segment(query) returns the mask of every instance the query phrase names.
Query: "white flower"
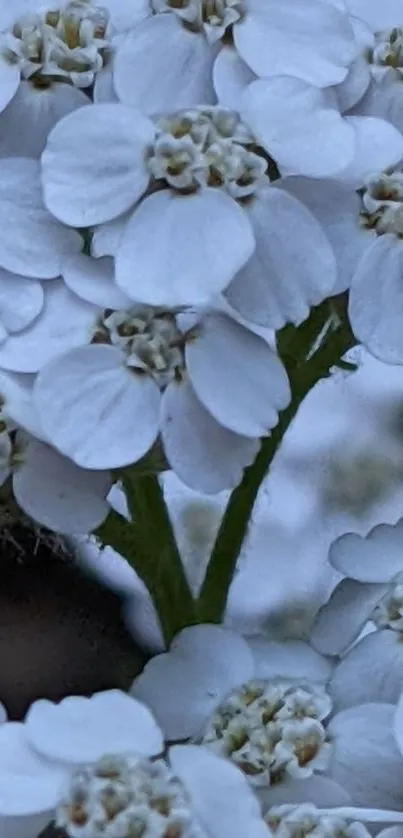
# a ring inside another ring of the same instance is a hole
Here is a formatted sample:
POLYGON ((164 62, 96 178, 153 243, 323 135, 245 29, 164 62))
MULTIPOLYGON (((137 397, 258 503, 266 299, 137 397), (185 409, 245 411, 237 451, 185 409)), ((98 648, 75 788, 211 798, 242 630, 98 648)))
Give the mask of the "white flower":
POLYGON ((204 835, 209 838, 227 838, 228 834, 240 837, 247 834, 255 838, 264 838, 268 829, 261 818, 259 805, 243 776, 235 767, 197 746, 179 746, 170 749, 167 760, 158 758, 164 747, 161 733, 148 708, 116 689, 87 698, 69 697, 57 704, 41 699, 32 705, 23 724, 7 723, 0 727, 0 779, 2 786, 0 817, 9 816, 9 827, 16 826, 15 816, 26 815, 20 823, 21 838, 32 838, 35 817, 41 816, 42 826, 52 818, 53 810, 57 807, 57 821, 73 838, 77 835, 97 838, 100 831, 107 836, 130 836, 135 827, 152 830, 148 834, 162 836, 169 828, 179 835, 204 835))
POLYGON ((349 65, 355 58, 358 51, 348 13, 332 4, 314 0, 285 0, 280 8, 274 0, 266 0, 264 6, 254 0, 188 0, 178 3, 167 0, 150 0, 148 17, 132 29, 118 47, 114 64, 114 86, 121 101, 151 114, 159 113, 166 108, 177 109, 216 101, 213 80, 216 70, 215 62, 221 62, 221 39, 227 42, 230 35, 235 60, 246 66, 248 71, 264 77, 282 74, 297 77, 321 87, 339 83, 346 77, 349 65))
POLYGON ((402 622, 403 592, 401 583, 403 564, 400 545, 403 526, 402 519, 395 526, 383 525, 374 528, 366 538, 353 534, 348 534, 337 539, 332 546, 329 557, 332 566, 348 576, 335 589, 331 598, 319 613, 312 637, 315 647, 324 653, 337 654, 346 651, 339 664, 335 668, 329 687, 336 709, 354 706, 366 701, 396 702, 402 689, 402 622), (362 638, 349 649, 369 620, 374 630, 362 638))
POLYGON ((285 779, 288 772, 295 776, 297 765, 308 777, 312 772, 315 759, 326 754, 322 720, 330 713, 331 705, 323 687, 330 673, 329 663, 302 641, 274 642, 259 638, 246 640, 224 628, 210 624, 184 629, 175 639, 169 652, 154 657, 133 684, 132 693, 151 707, 169 740, 192 738, 202 741, 219 754, 227 757, 244 770, 251 781, 260 785, 285 779), (169 694, 169 703, 163 697, 169 694))
POLYGON ((76 226, 106 224, 95 232, 93 253, 98 256, 109 254, 116 256, 116 283, 133 301, 156 305, 204 304, 227 288, 229 303, 247 319, 276 330, 289 321, 299 323, 308 316, 310 306, 319 303, 330 293, 336 279, 334 256, 319 224, 302 204, 273 185, 266 174, 267 162, 253 144, 253 139, 235 112, 219 108, 200 108, 161 117, 156 124, 121 105, 98 105, 62 120, 51 135, 43 157, 43 181, 47 206, 59 219, 76 226), (110 159, 107 172, 104 166, 104 154, 110 159), (156 246, 148 247, 151 235, 156 246), (136 206, 143 193, 146 197, 136 206))
POLYGON ((34 401, 46 436, 56 448, 83 468, 116 468, 133 463, 145 455, 160 433, 166 456, 172 468, 187 485, 209 493, 233 486, 240 480, 243 468, 253 460, 258 448, 258 437, 265 435, 278 422, 278 411, 285 407, 289 399, 289 386, 285 372, 278 358, 265 341, 224 315, 212 312, 194 319, 190 329, 182 330, 175 314, 163 309, 135 307, 102 316, 98 342, 59 355, 41 369, 34 387, 34 401))
POLYGON ((14 21, 4 29, 0 20, 0 156, 39 157, 45 145, 48 133, 61 117, 90 102, 82 90, 91 86, 97 73, 103 68, 109 41, 107 36, 108 16, 107 10, 86 0, 69 0, 69 2, 52 4, 45 11, 42 3, 34 2, 19 11, 17 5, 14 21))
POLYGON ((232 766, 201 748, 193 746, 177 746, 170 749, 166 760, 145 760, 135 755, 124 758, 120 755, 105 757, 90 768, 78 771, 73 775, 66 793, 58 808, 57 824, 64 827, 71 838, 96 838, 101 834, 109 838, 127 838, 139 834, 155 838, 172 835, 182 838, 194 838, 201 835, 207 838, 225 838, 229 834, 240 837, 245 834, 258 838, 267 837, 267 827, 260 815, 259 806, 241 773, 232 766))

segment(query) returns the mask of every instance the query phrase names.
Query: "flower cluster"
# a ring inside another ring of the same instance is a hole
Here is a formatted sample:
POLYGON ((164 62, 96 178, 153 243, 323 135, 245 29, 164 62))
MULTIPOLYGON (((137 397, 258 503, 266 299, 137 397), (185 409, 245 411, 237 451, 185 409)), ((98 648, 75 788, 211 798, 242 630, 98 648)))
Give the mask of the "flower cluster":
POLYGON ((349 316, 355 337, 386 362, 403 361, 400 324, 401 204, 400 162, 403 157, 403 127, 389 108, 376 109, 382 90, 387 101, 401 62, 399 5, 375 14, 372 3, 289 0, 281 8, 272 0, 262 5, 250 0, 134 0, 130 3, 88 0, 21 0, 0 14, 0 365, 3 436, 1 470, 21 506, 39 522, 64 533, 90 532, 102 522, 109 508, 106 498, 118 470, 138 462, 158 446, 166 463, 188 486, 210 494, 235 487, 291 398, 287 374, 270 336, 287 324, 301 325, 312 307, 349 288, 349 316), (40 477, 35 463, 45 464, 40 477))

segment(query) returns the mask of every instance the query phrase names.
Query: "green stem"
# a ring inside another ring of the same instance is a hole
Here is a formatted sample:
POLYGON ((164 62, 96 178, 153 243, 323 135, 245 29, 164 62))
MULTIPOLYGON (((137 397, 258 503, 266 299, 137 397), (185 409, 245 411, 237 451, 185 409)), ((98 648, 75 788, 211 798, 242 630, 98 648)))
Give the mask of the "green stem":
MULTIPOLYGON (((294 341, 289 339, 289 331, 291 327, 287 327, 287 340, 282 357, 290 380, 292 400, 288 407, 280 414, 278 425, 273 429, 270 436, 264 439, 259 452, 253 464, 245 470, 242 482, 232 494, 225 511, 212 553, 197 605, 198 619, 202 622, 221 622, 225 610, 229 589, 254 506, 261 484, 265 477, 287 429, 294 418, 303 399, 317 382, 328 375, 330 370, 355 343, 354 337, 345 321, 336 329, 326 334, 323 342, 311 357, 306 361, 308 327, 305 323, 302 330, 293 329, 294 341)), ((323 309, 322 328, 329 315, 329 306, 323 309)), ((316 328, 319 328, 317 309, 311 316, 316 328)))
POLYGON ((186 578, 161 488, 157 476, 138 476, 127 468, 121 476, 132 522, 112 510, 106 520, 98 529, 95 534, 104 545, 110 546, 124 557, 146 585, 158 615, 167 647, 176 633, 186 626, 195 623, 195 604, 186 578))

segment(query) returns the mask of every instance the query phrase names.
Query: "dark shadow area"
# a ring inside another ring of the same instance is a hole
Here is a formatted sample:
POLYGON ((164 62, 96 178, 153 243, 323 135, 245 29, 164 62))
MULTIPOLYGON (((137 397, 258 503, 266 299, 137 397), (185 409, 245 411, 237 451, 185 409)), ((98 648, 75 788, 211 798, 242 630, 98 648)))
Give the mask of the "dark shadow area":
POLYGON ((30 705, 37 697, 58 700, 69 694, 87 695, 100 690, 116 687, 127 688, 133 678, 145 663, 145 655, 132 640, 121 619, 121 601, 116 595, 79 569, 60 541, 45 532, 40 537, 30 529, 19 527, 12 530, 0 543, 0 699, 6 707, 12 720, 22 719, 30 705))

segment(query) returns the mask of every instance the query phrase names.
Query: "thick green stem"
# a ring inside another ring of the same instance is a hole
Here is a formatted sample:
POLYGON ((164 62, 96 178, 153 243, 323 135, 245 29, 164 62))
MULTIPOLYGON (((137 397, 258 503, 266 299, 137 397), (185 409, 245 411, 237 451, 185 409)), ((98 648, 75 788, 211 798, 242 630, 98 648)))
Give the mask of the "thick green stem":
POLYGON ((139 476, 128 469, 120 475, 133 522, 128 521, 113 510, 95 534, 104 545, 109 545, 124 557, 137 573, 147 587, 158 615, 167 647, 176 633, 186 626, 195 623, 195 604, 185 575, 161 488, 156 476, 139 476))
POLYGON ((317 382, 328 375, 330 370, 356 342, 346 322, 326 331, 322 343, 310 357, 309 352, 317 336, 332 315, 333 308, 328 305, 319 312, 315 310, 307 322, 298 330, 288 327, 283 351, 279 348, 290 379, 292 402, 280 415, 278 424, 269 437, 263 440, 260 450, 253 464, 245 472, 243 480, 230 497, 215 543, 197 605, 198 618, 200 622, 221 622, 225 609, 230 585, 234 574, 237 561, 248 527, 259 490, 287 429, 294 418, 303 399, 317 382))

